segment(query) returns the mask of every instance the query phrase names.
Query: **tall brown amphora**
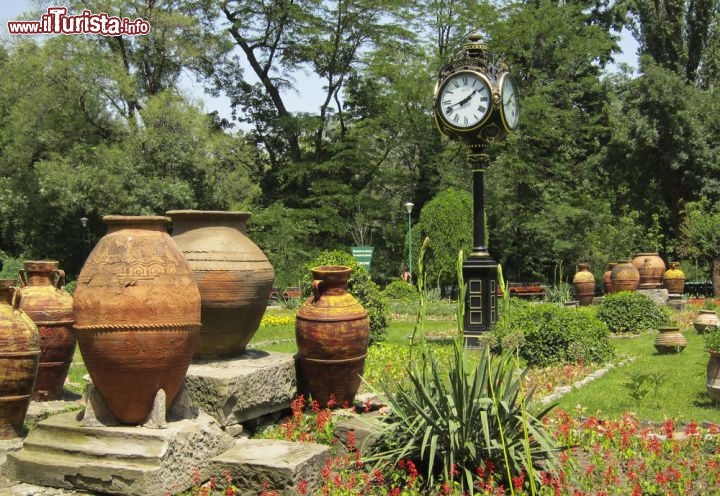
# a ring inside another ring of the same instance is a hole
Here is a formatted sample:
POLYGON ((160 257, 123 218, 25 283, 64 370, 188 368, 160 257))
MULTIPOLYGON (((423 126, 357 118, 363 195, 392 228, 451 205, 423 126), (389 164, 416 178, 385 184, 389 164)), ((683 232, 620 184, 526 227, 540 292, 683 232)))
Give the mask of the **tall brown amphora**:
POLYGON ((573 278, 573 287, 575 294, 580 306, 587 306, 592 304, 595 293, 595 279, 589 268, 589 264, 585 263, 580 263, 577 267, 577 271, 573 278))
POLYGON ((162 216, 107 216, 103 218, 109 230, 91 252, 78 278, 74 299, 76 333, 80 350, 93 383, 117 420, 124 424, 140 424, 149 416, 156 394, 162 388, 166 394, 166 406, 170 406, 183 382, 194 352, 200 328, 200 294, 187 261, 166 231, 171 218, 162 216))
POLYGON ((74 320, 72 296, 61 289, 65 282, 65 274, 59 267, 59 262, 50 260, 40 260, 38 261, 25 261, 19 275, 20 282, 23 289, 20 307, 36 324, 40 337, 40 358, 33 396, 35 401, 58 400, 63 398, 64 385, 75 350, 76 340, 72 327, 74 320))
POLYGON ((266 309, 275 277, 273 268, 266 256, 246 235, 246 224, 251 214, 247 212, 175 210, 167 212, 173 223, 172 237, 190 264, 201 295, 202 328, 195 353, 195 357, 218 357, 234 355, 243 351, 256 332, 266 309))
POLYGON ((299 389, 325 406, 333 394, 338 405, 351 404, 360 385, 369 341, 369 322, 367 312, 357 300, 347 290, 351 269, 344 266, 322 266, 311 269, 313 277, 312 285, 313 295, 303 303, 297 313, 296 322, 296 337, 298 352, 299 389))
POLYGON ((644 252, 636 254, 631 263, 637 268, 640 276, 639 283, 639 289, 653 289, 662 287, 663 276, 666 270, 666 266, 663 260, 657 252, 644 252))
POLYGON ((0 279, 0 439, 11 439, 22 435, 24 420, 31 400, 40 354, 40 340, 37 328, 30 318, 19 308, 20 296, 13 279, 0 279))
POLYGON ((667 289, 669 294, 678 294, 682 295, 684 291, 685 279, 685 274, 680 268, 680 262, 674 261, 669 263, 670 267, 663 275, 663 286, 667 289))
POLYGON ((602 279, 603 289, 603 294, 609 294, 613 292, 613 288, 611 276, 611 272, 617 263, 615 262, 610 262, 606 265, 606 269, 603 275, 602 279))
POLYGON ((635 291, 638 289, 640 276, 636 267, 628 260, 621 260, 611 269, 611 279, 613 287, 613 292, 626 291, 635 291))

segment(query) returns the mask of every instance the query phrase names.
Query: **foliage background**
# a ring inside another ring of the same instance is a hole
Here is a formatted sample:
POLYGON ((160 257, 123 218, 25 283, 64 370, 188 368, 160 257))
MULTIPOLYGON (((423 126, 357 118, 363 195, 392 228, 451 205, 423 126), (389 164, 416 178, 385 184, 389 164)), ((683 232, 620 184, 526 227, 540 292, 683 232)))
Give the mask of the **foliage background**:
MULTIPOLYGON (((507 280, 551 280, 555 269, 589 261, 598 280, 607 261, 630 257, 637 251, 657 250, 666 260, 681 257, 720 287, 718 256, 704 240, 693 213, 712 218, 720 209, 720 113, 717 82, 720 71, 720 8, 716 2, 620 2, 529 2, 369 0, 254 1, 250 0, 77 0, 66 2, 70 12, 88 10, 150 21, 150 35, 132 37, 60 36, 4 38, 0 51, 0 249, 2 257, 58 259, 71 278, 78 273, 85 256, 105 230, 101 217, 107 214, 161 214, 172 208, 251 210, 250 234, 275 266, 278 286, 298 285, 306 264, 323 250, 348 250, 352 245, 374 245, 372 276, 380 285, 398 278, 407 253, 407 216, 402 204, 412 201, 414 259, 424 236, 430 236, 429 284, 445 288, 456 264, 444 251, 469 253, 464 238, 471 182, 465 149, 439 135, 432 118, 433 87, 439 67, 463 44, 467 34, 480 29, 492 52, 503 55, 516 77, 522 97, 520 128, 507 142, 489 149, 492 164, 485 175, 489 251, 503 265, 507 280), (288 111, 288 95, 298 92, 297 76, 304 73, 318 79, 325 97, 317 110, 299 112, 288 111), (181 78, 195 78, 208 93, 230 98, 231 119, 207 112, 180 88, 181 78), (610 70, 621 28, 629 29, 639 43, 639 71, 610 70), (78 220, 89 218, 87 230, 78 220)), ((38 11, 22 18, 38 18, 48 2, 38 1, 38 11)))

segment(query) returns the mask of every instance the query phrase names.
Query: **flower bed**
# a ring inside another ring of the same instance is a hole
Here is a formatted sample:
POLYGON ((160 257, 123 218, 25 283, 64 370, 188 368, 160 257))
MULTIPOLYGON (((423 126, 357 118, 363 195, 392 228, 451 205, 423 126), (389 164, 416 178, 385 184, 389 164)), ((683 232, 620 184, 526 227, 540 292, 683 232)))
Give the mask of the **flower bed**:
MULTIPOLYGON (((478 467, 474 476, 475 494, 486 496, 514 495, 519 496, 606 496, 677 495, 698 496, 720 493, 720 426, 716 424, 697 425, 694 421, 680 426, 670 420, 654 425, 645 425, 630 413, 618 420, 605 421, 597 417, 585 417, 583 411, 572 412, 557 411, 546 420, 559 444, 571 447, 560 454, 560 469, 558 473, 545 472, 541 474, 541 482, 532 487, 532 478, 523 472, 512 478, 512 487, 503 487, 498 481, 502 479, 490 462, 478 467)), ((338 450, 322 469, 322 487, 316 494, 333 496, 372 495, 408 496, 435 495, 460 496, 457 480, 442 480, 430 488, 423 488, 424 477, 411 460, 401 460, 397 465, 378 468, 365 463, 360 452, 356 450, 350 435, 347 450, 338 450)), ((332 425, 326 409, 319 410, 317 405, 306 405, 301 398, 293 404, 293 416, 275 433, 285 439, 308 439, 336 444, 326 429, 332 425)), ((209 496, 241 494, 227 475, 213 478, 210 483, 199 485, 188 494, 209 496)), ((276 495, 269 487, 261 492, 262 496, 276 495)), ((298 494, 307 494, 302 485, 298 494)))

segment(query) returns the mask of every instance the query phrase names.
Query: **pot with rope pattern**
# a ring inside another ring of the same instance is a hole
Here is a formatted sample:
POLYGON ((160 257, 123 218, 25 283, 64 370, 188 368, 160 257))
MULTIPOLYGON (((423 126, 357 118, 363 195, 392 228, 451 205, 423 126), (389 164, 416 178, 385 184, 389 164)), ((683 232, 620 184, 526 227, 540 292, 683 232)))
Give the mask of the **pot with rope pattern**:
POLYGON ((14 279, 0 279, 0 439, 10 439, 22 436, 25 417, 30 404, 40 356, 40 339, 36 325, 19 307, 21 296, 14 279))
POLYGON ((166 407, 170 406, 183 382, 194 352, 200 328, 200 294, 189 264, 167 232, 170 217, 161 216, 104 216, 109 231, 93 249, 79 275, 74 296, 75 322, 74 327, 82 356, 94 385, 113 415, 121 424, 142 424, 151 412, 156 394, 162 388, 166 396, 166 407))
POLYGON ((59 267, 59 262, 52 260, 33 260, 25 262, 19 273, 20 283, 23 289, 20 307, 36 324, 40 337, 41 354, 33 396, 34 401, 62 400, 64 391, 64 384, 75 352, 76 340, 72 327, 74 320, 72 295, 61 289, 65 282, 65 274, 59 267))
POLYGON ((296 338, 298 349, 298 374, 299 390, 315 399, 322 406, 327 406, 333 397, 339 406, 351 404, 360 385, 369 341, 369 321, 367 312, 354 296, 347 292, 351 269, 344 266, 321 266, 311 269, 313 276, 312 287, 313 295, 306 299, 298 311, 296 318, 296 338))

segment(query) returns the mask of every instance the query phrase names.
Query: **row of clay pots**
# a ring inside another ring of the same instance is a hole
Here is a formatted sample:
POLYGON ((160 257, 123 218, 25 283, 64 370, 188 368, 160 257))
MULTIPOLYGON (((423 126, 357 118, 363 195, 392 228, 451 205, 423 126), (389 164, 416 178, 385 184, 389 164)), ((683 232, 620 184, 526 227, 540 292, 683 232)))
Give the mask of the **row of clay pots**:
MULTIPOLYGON (((263 253, 244 236, 247 213, 171 211, 174 223, 174 240, 168 233, 169 216, 105 216, 108 232, 93 249, 79 275, 72 305, 72 316, 55 314, 56 323, 74 321, 74 333, 90 377, 114 417, 122 424, 139 424, 147 419, 158 391, 163 388, 168 408, 179 390, 193 356, 214 357, 233 355, 242 351, 257 329, 265 309, 274 278, 273 270, 263 253)), ((298 312, 297 335, 300 367, 308 393, 321 402, 327 402, 333 394, 340 403, 352 401, 358 386, 367 348, 369 331, 367 313, 346 290, 350 272, 347 267, 323 267, 314 272, 313 294, 298 312)), ((30 289, 36 286, 58 293, 62 276, 53 262, 32 262, 25 285, 30 289)), ((6 344, 0 334, 0 352, 16 353, 18 331, 9 323, 4 327, 10 331, 6 344)), ((31 310, 46 325, 52 305, 45 301, 31 310)), ((12 388, 18 381, 6 374, 0 385, 0 401, 8 401, 4 392, 5 382, 12 388)), ((32 322, 15 302, 8 312, 17 320, 19 315, 32 322)), ((21 395, 25 405, 21 417, 25 415, 30 399, 28 390, 21 395)), ((39 352, 26 346, 22 353, 34 353, 36 368, 39 352)), ((31 388, 37 372, 28 375, 31 388)), ((6 283, 8 301, 11 283, 6 283)), ((36 342, 40 335, 34 325, 36 342)), ((65 346, 67 354, 75 347, 65 346)))
MULTIPOLYGON (((7 315, 23 315, 34 321, 39 345, 39 363, 23 382, 30 385, 34 400, 62 399, 64 382, 73 356, 77 337, 90 376, 116 418, 123 423, 139 423, 146 418, 155 395, 160 388, 165 389, 168 405, 172 402, 193 356, 229 356, 241 352, 258 329, 274 279, 273 269, 262 251, 245 236, 245 224, 250 214, 238 212, 173 211, 176 243, 167 234, 170 217, 104 217, 109 230, 90 255, 79 276, 75 299, 62 290, 64 275, 55 261, 26 261, 19 275, 23 298, 13 291, 16 309, 5 305, 7 315), (198 343, 201 319, 203 323, 202 337, 198 343)), ((18 408, 0 418, 12 416, 13 422, 0 420, 0 431, 16 433, 21 427, 31 396, 10 373, 16 360, 9 365, 0 364, 0 410, 7 413, 10 397, 18 408)), ((4 360, 26 341, 14 326, 2 322, 0 333, 0 359, 4 360)), ((8 300, 14 280, 3 281, 4 300, 8 300)))
POLYGON ((248 212, 169 211, 169 216, 104 216, 108 230, 89 256, 78 278, 74 299, 75 311, 75 330, 82 355, 92 381, 115 418, 123 424, 139 424, 147 418, 157 392, 162 388, 169 408, 181 385, 193 357, 226 357, 242 352, 258 328, 274 281, 274 270, 263 253, 245 234, 248 212), (168 233, 171 216, 174 230, 172 239, 168 233))
MULTIPOLYGON (((685 275, 679 268, 679 262, 671 262, 669 269, 665 270, 665 264, 660 256, 656 253, 639 253, 631 260, 626 260, 608 263, 602 279, 604 294, 620 291, 634 291, 638 289, 647 289, 664 287, 672 294, 682 294, 684 287, 685 275)), ((578 303, 583 306, 592 304, 595 292, 595 279, 586 263, 580 263, 573 279, 573 285, 578 303)))
POLYGON ((64 283, 64 274, 56 261, 26 261, 19 273, 19 288, 15 279, 4 279, 0 281, 2 311, 6 319, 12 317, 15 323, 11 325, 7 319, 0 322, 0 411, 0 438, 15 437, 22 429, 23 422, 30 400, 42 401, 62 399, 64 384, 75 349, 76 341, 72 330, 73 320, 73 301, 71 296, 60 288, 64 283), (25 321, 32 322, 31 328, 21 324, 25 321), (27 339, 28 333, 35 335, 34 339, 27 339), (32 354, 34 366, 29 366, 32 354), (21 368, 22 376, 17 374, 21 368))

